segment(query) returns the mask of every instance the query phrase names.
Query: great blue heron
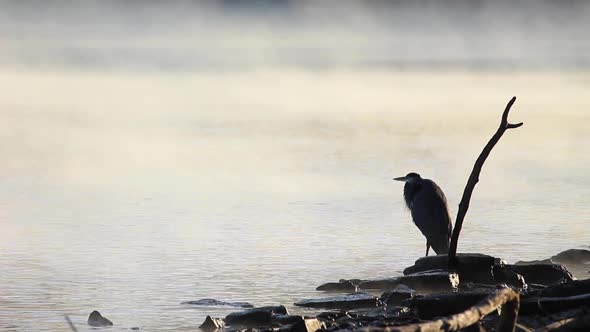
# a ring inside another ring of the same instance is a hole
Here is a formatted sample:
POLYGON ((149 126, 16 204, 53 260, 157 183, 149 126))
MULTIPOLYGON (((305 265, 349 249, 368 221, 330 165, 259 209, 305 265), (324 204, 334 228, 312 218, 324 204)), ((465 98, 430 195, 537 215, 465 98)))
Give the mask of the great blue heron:
POLYGON ((426 256, 428 256, 429 248, 432 247, 436 254, 444 254, 448 253, 449 247, 449 243, 452 229, 452 225, 447 205, 447 200, 442 190, 436 183, 429 179, 424 179, 417 173, 411 172, 405 176, 396 178, 394 180, 405 182, 404 189, 404 198, 407 206, 410 211, 415 224, 426 238, 426 256))

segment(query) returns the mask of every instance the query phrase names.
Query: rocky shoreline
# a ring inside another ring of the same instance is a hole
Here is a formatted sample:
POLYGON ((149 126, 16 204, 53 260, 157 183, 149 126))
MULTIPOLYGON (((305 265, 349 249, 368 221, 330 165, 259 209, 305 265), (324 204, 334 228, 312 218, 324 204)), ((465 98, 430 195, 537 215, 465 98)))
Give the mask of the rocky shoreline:
POLYGON ((590 255, 590 250, 570 249, 545 260, 510 264, 501 259, 481 254, 458 254, 457 259, 457 268, 451 271, 447 270, 448 260, 446 255, 423 257, 417 260, 414 265, 405 269, 403 275, 385 279, 371 280, 353 279, 327 283, 316 287, 327 296, 297 301, 294 305, 319 310, 315 316, 304 316, 290 315, 284 306, 258 307, 232 313, 223 318, 208 317, 199 328, 209 332, 220 330, 227 332, 325 332, 345 331, 382 332, 407 331, 590 331, 590 255), (583 280, 577 280, 569 270, 575 270, 583 280))

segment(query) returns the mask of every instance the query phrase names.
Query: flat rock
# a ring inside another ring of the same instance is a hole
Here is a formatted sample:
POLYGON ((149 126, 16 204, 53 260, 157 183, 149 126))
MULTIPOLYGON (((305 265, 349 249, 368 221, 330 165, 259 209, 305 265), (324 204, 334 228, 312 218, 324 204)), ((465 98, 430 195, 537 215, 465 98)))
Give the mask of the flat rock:
POLYGON ((213 299, 201 299, 199 300, 182 302, 181 304, 191 305, 198 306, 225 306, 234 307, 247 308, 251 308, 255 307, 251 304, 246 302, 229 302, 221 301, 213 299))
POLYGON ((87 322, 87 324, 91 326, 98 327, 113 326, 113 324, 110 320, 105 317, 104 317, 97 311, 93 311, 89 316, 87 322))
POLYGON ((533 297, 567 297, 590 293, 590 279, 583 280, 576 280, 561 284, 551 286, 538 290, 528 292, 523 295, 524 298, 533 297))
POLYGON ((391 291, 386 292, 382 294, 380 298, 380 302, 388 307, 400 306, 401 302, 405 300, 413 297, 416 292, 415 290, 410 288, 405 285, 398 285, 391 291))
POLYGON ((459 276, 455 273, 439 270, 432 271, 426 271, 415 273, 393 278, 366 281, 359 284, 357 288, 367 290, 383 290, 381 291, 393 290, 399 285, 405 285, 415 290, 419 293, 428 293, 453 290, 457 288, 459 284, 459 276))
POLYGON ((547 286, 575 280, 573 276, 564 266, 557 264, 536 264, 532 265, 505 265, 503 268, 523 276, 525 281, 528 283, 543 285, 547 286))
POLYGON ((308 299, 293 303, 297 306, 314 308, 335 309, 350 309, 363 308, 376 307, 379 303, 379 299, 372 295, 365 293, 352 293, 352 294, 314 299, 308 299))
POLYGON ((287 309, 283 305, 279 306, 270 306, 254 308, 238 312, 231 313, 225 317, 225 325, 235 326, 254 327, 268 326, 272 324, 272 319, 274 315, 288 315, 287 309))
MULTIPOLYGON (((461 253, 456 255, 457 267, 456 271, 459 275, 462 282, 489 283, 494 283, 492 269, 494 265, 500 265, 504 263, 503 260, 488 255, 476 253, 461 253)), ((436 255, 430 256, 422 257, 415 261, 414 265, 409 267, 404 270, 404 275, 412 274, 418 272, 433 270, 448 270, 448 255, 436 255)))
POLYGON ((403 301, 402 305, 410 307, 415 309, 421 319, 429 320, 435 317, 452 315, 463 311, 478 303, 492 293, 488 291, 469 291, 471 292, 451 293, 443 293, 420 296, 417 296, 411 299, 403 301))
POLYGON ((205 320, 199 327, 201 329, 208 332, 215 331, 223 328, 224 324, 225 326, 223 319, 217 318, 212 318, 208 315, 205 320))
POLYGON ((363 280, 354 279, 352 280, 341 280, 337 283, 333 282, 322 284, 315 289, 319 291, 336 292, 355 292, 357 289, 357 285, 363 280))

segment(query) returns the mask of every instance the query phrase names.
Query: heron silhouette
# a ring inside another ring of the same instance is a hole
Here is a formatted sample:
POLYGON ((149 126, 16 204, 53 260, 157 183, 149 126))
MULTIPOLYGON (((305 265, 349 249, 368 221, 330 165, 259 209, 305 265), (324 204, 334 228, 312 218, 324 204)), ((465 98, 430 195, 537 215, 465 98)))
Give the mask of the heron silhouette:
POLYGON ((424 179, 417 173, 412 172, 402 177, 394 178, 394 180, 405 182, 404 189, 404 198, 407 206, 411 213, 413 221, 426 238, 426 255, 427 257, 431 246, 437 255, 448 253, 452 226, 446 198, 441 188, 433 181, 429 179, 424 179))

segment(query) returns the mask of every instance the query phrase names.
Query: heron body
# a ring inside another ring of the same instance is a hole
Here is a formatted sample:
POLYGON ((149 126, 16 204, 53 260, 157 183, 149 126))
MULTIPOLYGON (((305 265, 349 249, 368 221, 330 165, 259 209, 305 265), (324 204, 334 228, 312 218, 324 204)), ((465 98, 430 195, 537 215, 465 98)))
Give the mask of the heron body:
POLYGON ((407 206, 410 211, 415 224, 426 238, 426 257, 428 254, 430 247, 434 250, 436 254, 447 254, 449 249, 449 245, 452 228, 452 225, 448 209, 446 198, 441 188, 432 180, 421 178, 419 174, 415 173, 409 173, 404 177, 394 178, 396 180, 405 182, 404 189, 404 198, 407 206))

